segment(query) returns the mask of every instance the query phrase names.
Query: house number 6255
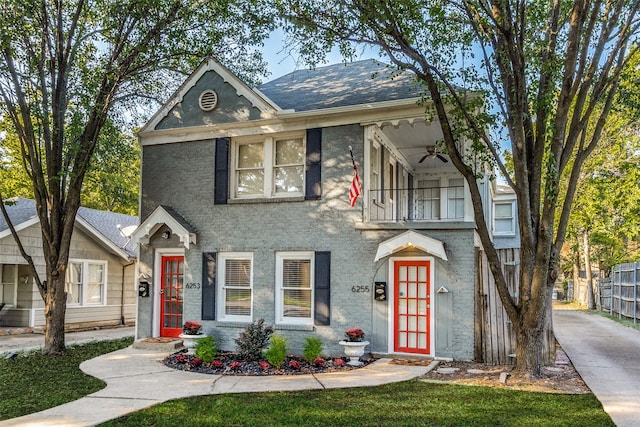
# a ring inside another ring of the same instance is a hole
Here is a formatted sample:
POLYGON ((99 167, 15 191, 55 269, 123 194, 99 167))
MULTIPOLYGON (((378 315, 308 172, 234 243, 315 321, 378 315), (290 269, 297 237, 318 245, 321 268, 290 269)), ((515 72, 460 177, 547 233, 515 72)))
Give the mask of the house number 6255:
POLYGON ((366 293, 370 292, 370 289, 368 285, 366 286, 353 286, 352 288, 352 292, 355 293, 366 293))

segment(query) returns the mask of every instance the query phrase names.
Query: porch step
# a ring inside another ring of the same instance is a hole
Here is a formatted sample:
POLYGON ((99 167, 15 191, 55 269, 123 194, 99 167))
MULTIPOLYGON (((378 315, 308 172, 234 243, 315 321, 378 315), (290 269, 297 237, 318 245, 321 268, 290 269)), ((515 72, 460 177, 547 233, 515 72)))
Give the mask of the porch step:
POLYGON ((131 348, 143 350, 148 350, 162 352, 173 352, 179 350, 183 348, 183 340, 176 338, 146 338, 135 341, 131 348))

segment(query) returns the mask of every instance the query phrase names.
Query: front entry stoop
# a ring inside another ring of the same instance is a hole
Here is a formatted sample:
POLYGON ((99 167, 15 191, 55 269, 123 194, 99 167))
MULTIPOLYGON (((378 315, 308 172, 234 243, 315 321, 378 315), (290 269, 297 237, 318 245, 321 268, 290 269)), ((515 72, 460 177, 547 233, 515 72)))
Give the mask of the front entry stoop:
POLYGON ((138 340, 133 343, 132 348, 142 350, 149 350, 161 352, 173 352, 184 348, 182 340, 177 338, 158 337, 154 338, 146 338, 138 340))

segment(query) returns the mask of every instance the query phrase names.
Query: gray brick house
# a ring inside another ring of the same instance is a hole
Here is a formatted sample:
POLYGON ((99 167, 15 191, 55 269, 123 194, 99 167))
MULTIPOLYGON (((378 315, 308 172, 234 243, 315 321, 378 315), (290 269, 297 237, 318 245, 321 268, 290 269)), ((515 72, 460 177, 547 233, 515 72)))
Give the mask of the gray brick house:
MULTIPOLYGON (((294 72, 252 89, 216 61, 207 59, 138 133, 142 148, 141 223, 132 238, 139 243, 140 279, 150 292, 138 298, 137 338, 178 335, 185 320, 202 320, 206 332, 216 337, 222 349, 234 349, 236 336, 249 322, 263 318, 286 337, 293 352, 301 350, 305 337, 314 334, 324 340, 327 354, 340 354, 339 343, 348 327, 362 327, 370 344, 368 351, 379 354, 407 354, 467 360, 474 358, 477 288, 479 240, 476 236, 470 196, 464 180, 438 148, 439 126, 425 120, 425 107, 419 105, 420 89, 409 74, 395 74, 383 64, 370 60, 294 72), (350 146, 362 181, 362 191, 353 208, 348 194, 354 174, 350 146)), ((514 194, 487 179, 482 182, 487 219, 493 224, 494 238, 500 247, 518 247, 514 194)))

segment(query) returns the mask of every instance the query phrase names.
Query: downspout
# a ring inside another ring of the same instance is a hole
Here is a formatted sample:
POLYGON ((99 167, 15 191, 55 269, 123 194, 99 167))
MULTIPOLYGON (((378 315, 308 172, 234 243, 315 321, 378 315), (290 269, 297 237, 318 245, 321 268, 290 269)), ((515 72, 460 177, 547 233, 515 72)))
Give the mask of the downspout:
POLYGON ((125 295, 125 278, 126 276, 125 271, 127 267, 131 266, 135 266, 135 261, 132 261, 128 264, 123 265, 122 270, 122 277, 121 284, 122 282, 121 291, 121 308, 120 325, 123 326, 125 325, 124 309, 125 295))

